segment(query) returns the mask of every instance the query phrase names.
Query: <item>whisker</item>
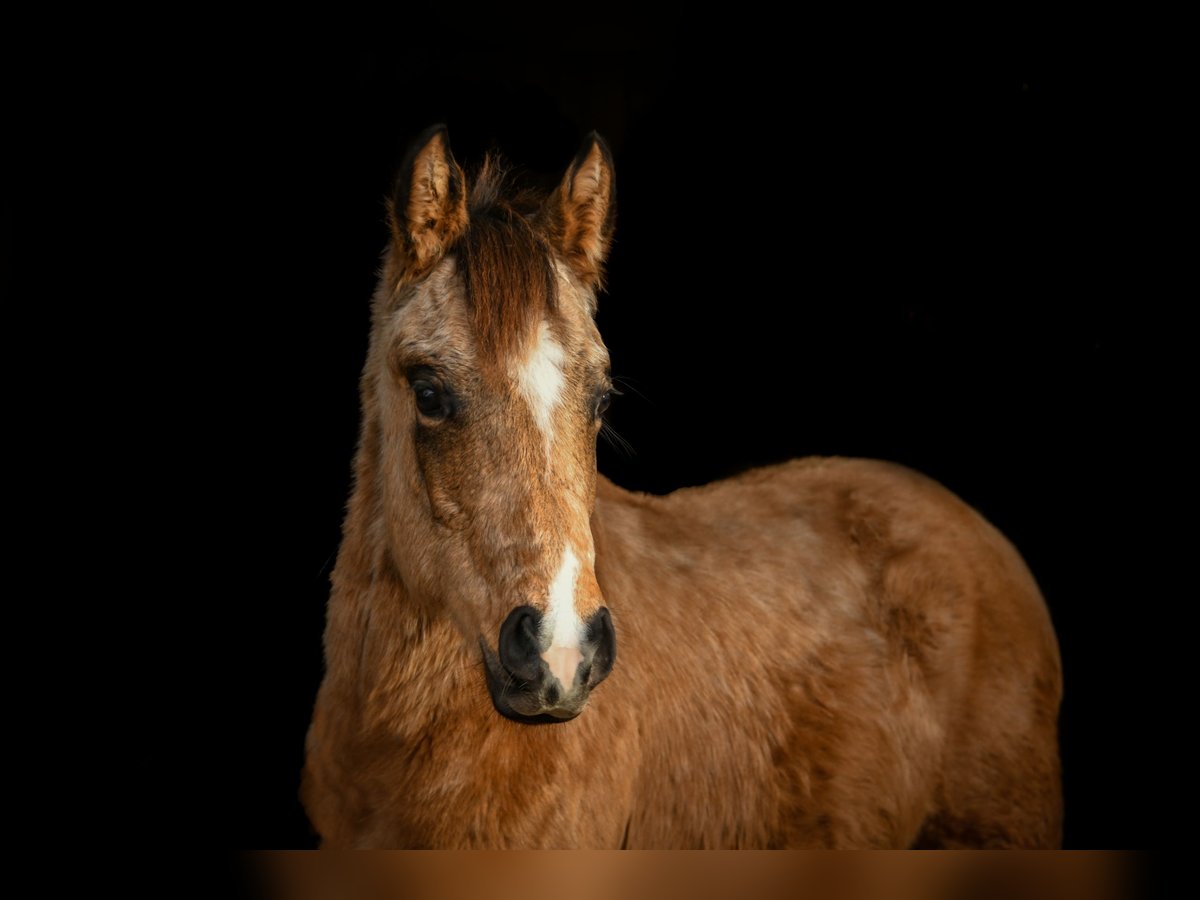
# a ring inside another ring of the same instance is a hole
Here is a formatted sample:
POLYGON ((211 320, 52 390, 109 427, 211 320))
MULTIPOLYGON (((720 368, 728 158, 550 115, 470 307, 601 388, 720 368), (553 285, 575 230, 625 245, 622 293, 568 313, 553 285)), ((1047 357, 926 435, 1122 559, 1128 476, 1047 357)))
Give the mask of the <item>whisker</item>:
POLYGON ((317 573, 317 577, 324 575, 329 569, 330 564, 333 560, 338 552, 336 548, 331 551, 320 568, 317 573))
MULTIPOLYGON (((636 387, 632 378, 628 376, 612 376, 612 380, 614 384, 619 383, 621 386, 626 388, 651 405, 656 405, 652 400, 636 387)), ((619 396, 622 392, 617 392, 619 396)))
POLYGON ((636 451, 632 444, 617 432, 609 422, 602 419, 600 433, 611 447, 615 450, 622 453, 627 457, 631 457, 636 455, 636 451))

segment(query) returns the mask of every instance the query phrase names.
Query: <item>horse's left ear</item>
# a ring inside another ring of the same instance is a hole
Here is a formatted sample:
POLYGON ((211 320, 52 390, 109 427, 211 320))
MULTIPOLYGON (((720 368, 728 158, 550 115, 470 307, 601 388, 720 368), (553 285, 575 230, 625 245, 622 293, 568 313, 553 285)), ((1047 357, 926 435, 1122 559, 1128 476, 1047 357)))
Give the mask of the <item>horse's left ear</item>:
POLYGON ((614 170, 611 153, 602 138, 594 132, 587 137, 557 190, 548 198, 546 210, 549 234, 556 248, 580 279, 590 286, 599 286, 603 276, 603 265, 608 253, 615 221, 615 189, 614 170))

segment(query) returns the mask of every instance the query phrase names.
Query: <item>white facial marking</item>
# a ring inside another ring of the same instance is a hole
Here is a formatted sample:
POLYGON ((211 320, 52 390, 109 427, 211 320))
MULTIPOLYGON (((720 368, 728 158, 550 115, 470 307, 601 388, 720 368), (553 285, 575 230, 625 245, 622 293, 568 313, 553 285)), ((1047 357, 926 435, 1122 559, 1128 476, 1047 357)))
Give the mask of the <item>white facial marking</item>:
POLYGON ((547 613, 544 618, 543 631, 549 633, 551 647, 571 647, 579 645, 582 631, 582 622, 575 610, 574 602, 576 581, 580 568, 580 561, 571 547, 567 546, 564 550, 559 569, 549 589, 547 613))
POLYGON ((553 439, 553 414, 560 402, 564 383, 563 369, 564 351, 552 335, 548 323, 542 322, 532 351, 517 374, 518 388, 529 404, 535 420, 545 437, 548 447, 553 439))
POLYGON ((572 686, 576 667, 582 658, 579 648, 583 636, 584 624, 576 612, 574 604, 576 583, 580 567, 580 561, 572 548, 568 545, 564 550, 559 569, 549 589, 547 611, 543 619, 542 630, 542 645, 550 644, 543 656, 555 677, 568 689, 572 686))
POLYGON ((582 652, 577 648, 567 648, 555 647, 544 653, 544 658, 552 674, 563 686, 568 691, 573 687, 578 666, 582 659, 582 652))
POLYGON ((549 667, 551 673, 568 691, 575 682, 575 671, 584 655, 580 652, 580 643, 583 639, 583 621, 575 610, 575 582, 580 574, 580 560, 569 546, 563 550, 563 562, 559 564, 558 571, 550 585, 550 595, 546 607, 546 613, 541 622, 541 647, 551 644, 541 656, 549 667))

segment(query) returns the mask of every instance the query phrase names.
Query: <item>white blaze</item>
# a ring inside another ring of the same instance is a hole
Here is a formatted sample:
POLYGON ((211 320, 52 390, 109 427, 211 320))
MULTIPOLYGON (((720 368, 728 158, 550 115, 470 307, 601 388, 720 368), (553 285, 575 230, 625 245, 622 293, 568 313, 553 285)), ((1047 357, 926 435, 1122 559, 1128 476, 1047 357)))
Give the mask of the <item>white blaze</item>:
POLYGON ((540 326, 537 339, 530 355, 517 373, 517 381, 520 392, 529 404, 535 420, 546 438, 547 448, 553 439, 553 414, 560 401, 564 383, 563 369, 564 351, 553 337, 548 323, 543 321, 540 326))
POLYGON ((576 581, 581 564, 570 545, 564 550, 559 569, 549 589, 547 614, 544 627, 551 634, 550 646, 578 646, 583 625, 574 607, 576 581))
POLYGON ((584 628, 583 623, 575 609, 575 589, 581 562, 569 545, 564 550, 559 569, 549 589, 547 611, 543 620, 543 646, 549 636, 549 648, 543 656, 553 673, 567 688, 571 686, 576 666, 582 657, 579 650, 584 628))
MULTIPOLYGON (((573 548, 568 545, 564 549, 559 567, 548 589, 547 606, 541 629, 541 645, 547 648, 542 655, 552 673, 567 689, 571 687, 576 669, 582 658, 580 647, 584 632, 584 624, 575 610, 575 591, 581 563, 573 548)), ((514 374, 519 391, 529 405, 533 417, 545 440, 547 468, 550 464, 554 434, 554 414, 563 399, 565 351, 554 338, 548 323, 543 320, 529 355, 514 374)))

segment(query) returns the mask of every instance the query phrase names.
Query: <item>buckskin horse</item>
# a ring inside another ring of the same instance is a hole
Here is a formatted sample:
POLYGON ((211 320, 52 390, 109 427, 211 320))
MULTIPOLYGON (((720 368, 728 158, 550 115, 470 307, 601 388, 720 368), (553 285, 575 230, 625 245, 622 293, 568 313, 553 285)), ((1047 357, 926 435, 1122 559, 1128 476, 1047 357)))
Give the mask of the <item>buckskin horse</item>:
POLYGON ((840 458, 804 458, 662 497, 627 492, 597 474, 594 444, 613 391, 608 355, 593 319, 614 224, 614 169, 604 141, 590 135, 556 190, 540 194, 518 191, 490 157, 468 182, 439 126, 414 143, 387 204, 390 233, 373 302, 369 352, 361 380, 362 421, 350 498, 327 611, 324 675, 307 741, 302 799, 324 846, 425 848, 1054 847, 1061 842, 1061 789, 1056 726, 1063 682, 1056 638, 1039 588, 1013 546, 975 511, 938 484, 897 464, 840 458))

